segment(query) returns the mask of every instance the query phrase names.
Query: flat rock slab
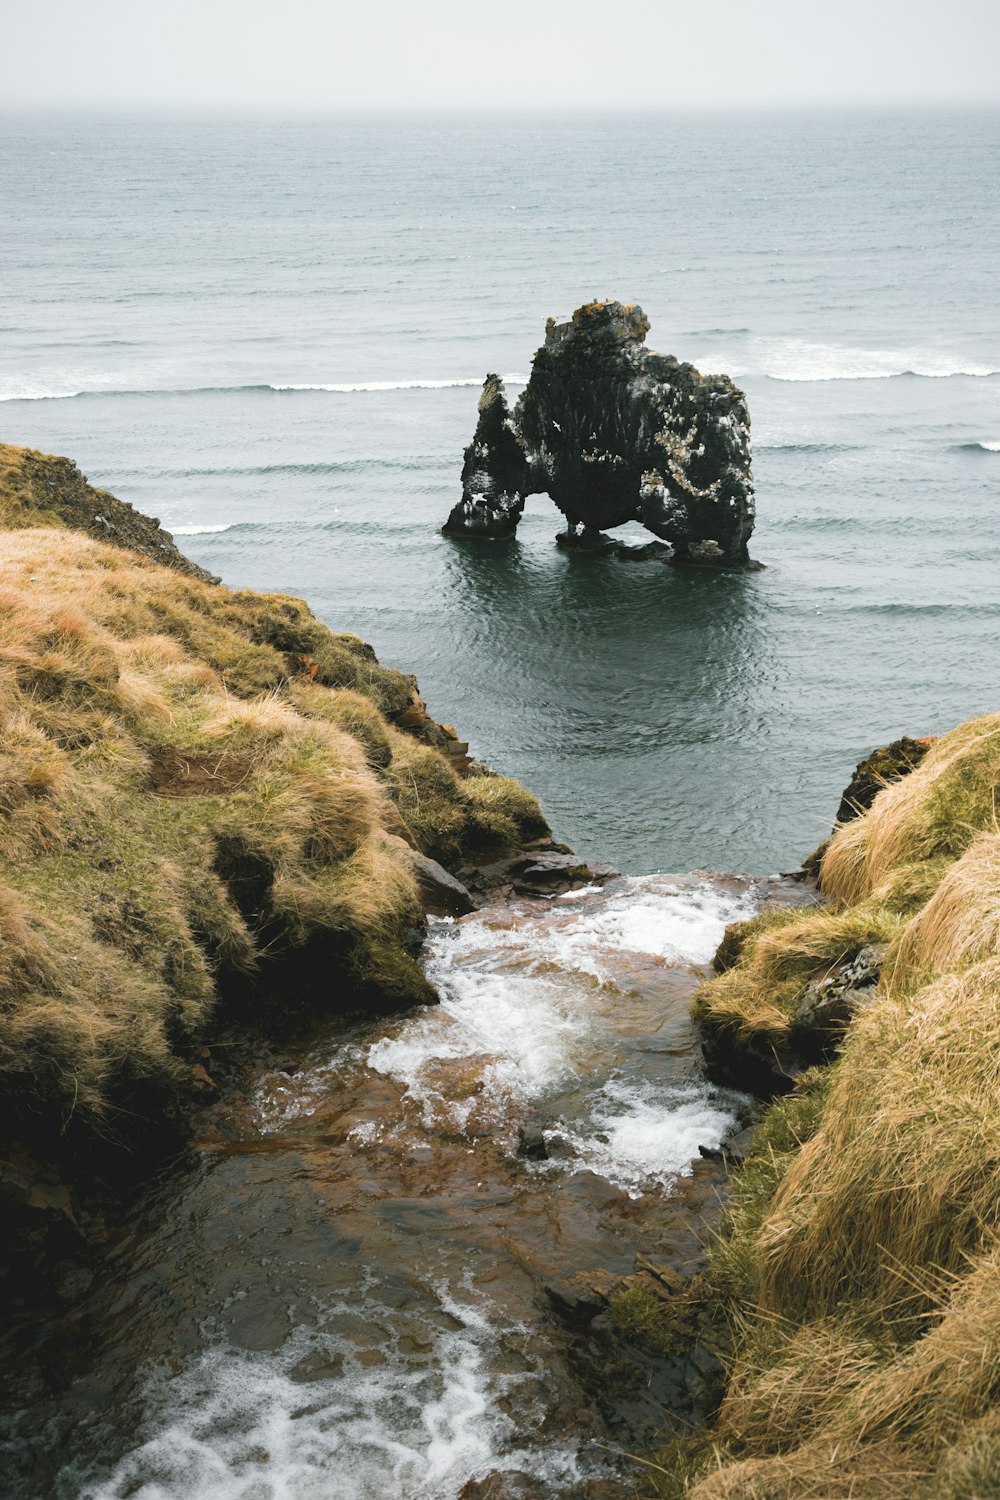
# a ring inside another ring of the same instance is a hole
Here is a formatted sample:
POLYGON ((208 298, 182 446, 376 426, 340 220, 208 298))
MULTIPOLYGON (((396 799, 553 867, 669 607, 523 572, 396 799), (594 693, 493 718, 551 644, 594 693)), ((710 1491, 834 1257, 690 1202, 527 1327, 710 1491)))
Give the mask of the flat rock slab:
POLYGON ((472 896, 465 885, 436 861, 415 851, 410 851, 410 858, 417 878, 426 909, 434 915, 462 916, 472 911, 475 905, 472 896))
POLYGON ((510 866, 510 874, 518 891, 528 894, 584 884, 603 884, 618 876, 619 872, 609 865, 594 861, 584 860, 573 854, 545 853, 515 862, 510 866))

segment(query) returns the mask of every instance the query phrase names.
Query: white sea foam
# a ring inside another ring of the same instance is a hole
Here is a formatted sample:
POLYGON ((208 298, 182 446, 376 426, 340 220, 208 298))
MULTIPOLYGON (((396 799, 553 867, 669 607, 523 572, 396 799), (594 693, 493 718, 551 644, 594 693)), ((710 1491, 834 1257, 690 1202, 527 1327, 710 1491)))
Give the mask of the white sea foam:
MULTIPOLYGON (((481 388, 483 376, 450 378, 386 380, 343 382, 308 382, 290 383, 268 382, 250 384, 162 387, 143 384, 113 384, 113 377, 105 377, 99 384, 71 389, 20 382, 8 382, 5 388, 0 384, 0 402, 59 400, 86 397, 134 397, 230 395, 257 392, 322 392, 336 394, 372 393, 412 390, 439 390, 455 388, 481 388)), ((514 386, 527 384, 528 376, 517 372, 502 376, 506 384, 514 386)))
POLYGON ((30 386, 26 387, 17 386, 0 391, 0 402, 6 402, 71 399, 83 393, 76 390, 64 390, 30 386))
MULTIPOLYGON (((379 392, 414 389, 430 390, 467 387, 476 389, 483 385, 483 377, 466 378, 391 380, 345 383, 306 383, 272 384, 271 389, 278 391, 317 391, 339 393, 379 392)), ((502 376, 505 383, 513 385, 527 383, 528 376, 513 373, 502 376)))
POLYGON ((689 1174, 699 1146, 717 1147, 733 1128, 735 1098, 697 1083, 669 1089, 614 1080, 606 1083, 596 1101, 590 1123, 585 1129, 560 1128, 559 1133, 574 1149, 578 1161, 635 1197, 655 1186, 668 1187, 679 1176, 689 1174))
POLYGON ((456 1326, 453 1332, 435 1332, 429 1357, 417 1364, 396 1347, 393 1310, 367 1304, 365 1321, 381 1331, 380 1363, 366 1363, 351 1339, 332 1331, 341 1312, 356 1326, 359 1307, 333 1309, 316 1327, 295 1332, 279 1352, 256 1356, 229 1349, 213 1349, 179 1377, 153 1376, 147 1389, 146 1438, 105 1477, 82 1484, 81 1500, 324 1500, 453 1500, 466 1482, 496 1470, 526 1468, 547 1482, 556 1496, 580 1481, 580 1472, 573 1454, 556 1443, 539 1452, 510 1451, 515 1428, 502 1400, 525 1376, 493 1374, 499 1329, 489 1307, 438 1291, 441 1310, 456 1326), (296 1365, 317 1357, 340 1372, 324 1379, 295 1379, 296 1365))
POLYGON ((228 531, 233 523, 219 523, 221 524, 189 525, 174 526, 170 528, 172 536, 186 535, 195 535, 228 531))
POLYGON ((982 440, 978 445, 980 449, 990 452, 1000 452, 1000 441, 988 441, 982 440))
POLYGON ((776 380, 792 382, 881 379, 910 375, 928 378, 948 378, 957 376, 986 377, 1000 373, 995 366, 947 352, 874 349, 835 344, 816 343, 795 339, 753 339, 730 355, 714 352, 694 362, 702 369, 721 369, 735 377, 763 375, 776 380))

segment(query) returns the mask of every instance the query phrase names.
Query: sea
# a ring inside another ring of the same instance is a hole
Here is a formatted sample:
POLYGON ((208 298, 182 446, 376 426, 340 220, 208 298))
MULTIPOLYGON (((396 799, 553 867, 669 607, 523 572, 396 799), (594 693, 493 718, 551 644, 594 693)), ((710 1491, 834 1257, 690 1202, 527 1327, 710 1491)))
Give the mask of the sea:
POLYGON ((759 877, 791 868, 826 835, 853 764, 875 745, 999 708, 1000 556, 1000 113, 333 117, 311 119, 0 117, 0 440, 71 456, 92 481, 161 519, 187 553, 229 584, 301 595, 332 628, 361 633, 385 662, 416 674, 434 717, 453 723, 478 757, 537 792, 560 839, 625 873, 610 884, 432 923, 423 959, 442 1004, 379 1021, 326 1017, 236 1070, 184 1156, 57 1272, 52 1307, 26 1314, 3 1410, 3 1490, 13 1500, 422 1500, 629 1496, 674 1407, 660 1367, 602 1333, 566 1328, 545 1288, 580 1272, 627 1276, 640 1253, 690 1271, 710 1237, 724 1176, 711 1153, 746 1117, 748 1101, 705 1082, 689 1003, 726 925, 793 889, 759 877), (749 396, 759 513, 752 573, 681 570, 650 557, 569 555, 554 544, 562 520, 546 497, 533 497, 514 541, 443 538, 487 371, 522 389, 546 322, 595 297, 640 301, 651 320, 650 346, 735 378, 749 396), (547 1160, 517 1154, 524 1126, 543 1131, 547 1160))
POLYGON ((999 704, 1000 354, 996 248, 1000 240, 1000 113, 976 113, 337 117, 291 120, 2 117, 0 127, 0 439, 71 456, 92 481, 160 518, 189 555, 231 584, 302 595, 331 627, 361 633, 384 661, 416 675, 434 717, 454 724, 477 757, 536 791, 561 839, 632 874, 703 867, 765 871, 792 866, 825 836, 853 765, 873 747, 902 735, 927 736, 999 704), (765 570, 748 576, 676 570, 659 562, 567 556, 553 542, 562 520, 546 497, 533 497, 514 542, 449 541, 439 530, 456 498, 483 375, 497 370, 517 397, 548 318, 597 297, 641 302, 652 322, 649 346, 734 378, 749 396, 759 519, 750 550, 765 570))

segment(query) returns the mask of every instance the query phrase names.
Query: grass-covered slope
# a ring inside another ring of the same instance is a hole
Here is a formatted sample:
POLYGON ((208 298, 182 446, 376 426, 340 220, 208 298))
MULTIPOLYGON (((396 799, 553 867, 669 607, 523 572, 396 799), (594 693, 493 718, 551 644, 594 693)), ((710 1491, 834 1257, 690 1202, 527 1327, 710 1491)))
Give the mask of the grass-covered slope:
POLYGON ((128 548, 183 573, 209 581, 212 576, 185 557, 155 519, 146 516, 108 492, 92 487, 71 460, 0 443, 0 530, 39 526, 65 527, 84 532, 94 538, 128 548))
MULTIPOLYGON (((547 830, 535 801, 513 781, 489 776, 458 777, 441 753, 393 724, 412 707, 414 680, 382 666, 359 638, 331 633, 295 598, 229 590, 71 529, 51 527, 49 514, 17 510, 22 486, 10 482, 9 448, 0 480, 0 517, 21 523, 0 531, 0 1137, 40 1142, 83 1128, 126 1138, 139 1120, 157 1120, 183 1096, 206 1029, 222 998, 236 1020, 296 1002, 317 1006, 396 1005, 434 998, 413 956, 423 922, 410 846, 449 859, 534 838, 547 830)), ((57 485, 64 461, 52 460, 57 485)))
POLYGON ((880 979, 847 1020, 835 1062, 803 1073, 795 1090, 773 1104, 757 1131, 754 1155, 735 1175, 727 1222, 709 1271, 710 1297, 731 1323, 733 1352, 718 1426, 704 1443, 684 1444, 665 1466, 661 1492, 712 1500, 782 1500, 786 1497, 911 1497, 915 1500, 985 1500, 1000 1493, 1000 828, 1000 714, 970 721, 936 742, 913 773, 880 792, 867 814, 837 830, 821 866, 827 909, 766 917, 731 937, 722 961, 732 965, 705 987, 698 1004, 702 1021, 746 1048, 788 1045, 808 984, 852 958, 860 944, 883 943, 880 979))

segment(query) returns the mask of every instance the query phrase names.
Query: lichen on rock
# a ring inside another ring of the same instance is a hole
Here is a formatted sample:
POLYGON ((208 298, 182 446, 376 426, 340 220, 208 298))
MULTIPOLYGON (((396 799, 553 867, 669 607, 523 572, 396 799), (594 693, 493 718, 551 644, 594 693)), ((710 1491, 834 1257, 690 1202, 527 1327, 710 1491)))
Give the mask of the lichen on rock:
POLYGON ((691 365, 645 348, 649 322, 639 305, 613 301, 584 304, 567 323, 547 322, 545 344, 535 353, 531 378, 511 414, 501 378, 491 373, 484 384, 475 436, 465 453, 462 496, 443 528, 448 535, 506 537, 516 530, 528 494, 547 492, 568 521, 562 543, 592 545, 604 530, 636 520, 673 548, 674 560, 707 566, 748 567, 747 545, 754 524, 749 415, 744 395, 726 375, 703 375, 691 365))

